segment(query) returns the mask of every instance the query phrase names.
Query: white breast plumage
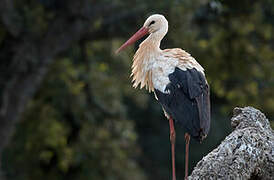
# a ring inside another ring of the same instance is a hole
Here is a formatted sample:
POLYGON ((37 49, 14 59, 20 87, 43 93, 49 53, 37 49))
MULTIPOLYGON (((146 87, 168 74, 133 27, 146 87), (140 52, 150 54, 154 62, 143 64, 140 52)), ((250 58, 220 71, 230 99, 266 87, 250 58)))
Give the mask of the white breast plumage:
POLYGON ((168 93, 169 92, 165 92, 165 88, 168 83, 170 83, 170 81, 168 75, 174 72, 175 68, 178 64, 178 60, 173 58, 163 58, 161 55, 155 62, 152 71, 152 81, 154 88, 159 90, 164 93, 168 93))
POLYGON ((157 89, 163 93, 169 93, 165 91, 165 89, 169 82, 170 84, 169 75, 173 73, 176 67, 180 68, 180 69, 185 71, 188 69, 194 68, 204 74, 204 69, 200 65, 190 54, 183 50, 179 48, 160 50, 159 48, 155 50, 148 44, 146 39, 140 46, 135 55, 133 61, 132 70, 133 82, 133 87, 137 88, 140 83, 140 88, 146 87, 150 92, 157 89))

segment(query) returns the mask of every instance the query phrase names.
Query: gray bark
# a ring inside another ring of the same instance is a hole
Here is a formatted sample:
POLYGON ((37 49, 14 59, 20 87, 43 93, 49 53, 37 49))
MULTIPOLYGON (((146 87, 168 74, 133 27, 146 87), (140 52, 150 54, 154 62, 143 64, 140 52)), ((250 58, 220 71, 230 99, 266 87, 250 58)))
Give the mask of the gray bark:
POLYGON ((234 108, 234 114, 231 120, 231 126, 235 129, 232 133, 226 137, 220 145, 206 156, 197 164, 189 178, 189 180, 196 179, 265 179, 267 180, 274 179, 274 133, 270 126, 270 123, 263 113, 256 109, 251 107, 247 107, 243 108, 234 108))

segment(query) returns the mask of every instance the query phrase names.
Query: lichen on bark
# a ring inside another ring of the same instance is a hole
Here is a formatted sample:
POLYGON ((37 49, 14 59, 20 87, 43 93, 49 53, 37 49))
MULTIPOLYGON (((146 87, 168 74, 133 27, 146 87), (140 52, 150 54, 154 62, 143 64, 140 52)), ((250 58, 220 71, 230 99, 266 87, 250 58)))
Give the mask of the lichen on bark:
POLYGON ((233 116, 231 119, 231 125, 234 130, 231 134, 226 137, 220 145, 206 156, 197 164, 192 173, 188 178, 189 180, 196 179, 267 179, 274 179, 274 133, 270 126, 270 123, 263 113, 252 107, 245 107, 243 108, 235 108, 233 112, 233 116))

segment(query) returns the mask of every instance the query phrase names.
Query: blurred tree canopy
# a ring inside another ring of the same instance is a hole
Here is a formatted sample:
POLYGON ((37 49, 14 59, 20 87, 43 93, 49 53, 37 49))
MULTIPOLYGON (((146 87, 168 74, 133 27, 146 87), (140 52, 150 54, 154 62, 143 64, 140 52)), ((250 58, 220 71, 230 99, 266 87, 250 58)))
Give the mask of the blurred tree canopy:
MULTIPOLYGON (((2 173, 7 179, 17 180, 38 179, 102 179, 106 180, 121 179, 167 179, 170 174, 170 153, 168 127, 160 106, 156 103, 153 96, 144 90, 136 90, 131 87, 130 68, 133 55, 137 45, 118 56, 113 55, 116 48, 141 26, 146 18, 153 13, 164 14, 169 22, 169 33, 162 43, 162 48, 173 47, 180 47, 191 53, 204 66, 211 89, 211 96, 213 117, 211 131, 205 142, 201 144, 191 141, 191 167, 216 146, 230 130, 229 115, 232 107, 252 105, 262 110, 270 118, 274 118, 274 33, 274 2, 270 0, 217 1, 189 0, 160 1, 144 0, 127 1, 117 0, 81 0, 77 1, 45 0, 1 0, 0 5, 1 16, 0 25, 0 146, 2 173)), ((184 148, 183 133, 177 128, 177 166, 178 176, 183 176, 184 158, 184 148)))

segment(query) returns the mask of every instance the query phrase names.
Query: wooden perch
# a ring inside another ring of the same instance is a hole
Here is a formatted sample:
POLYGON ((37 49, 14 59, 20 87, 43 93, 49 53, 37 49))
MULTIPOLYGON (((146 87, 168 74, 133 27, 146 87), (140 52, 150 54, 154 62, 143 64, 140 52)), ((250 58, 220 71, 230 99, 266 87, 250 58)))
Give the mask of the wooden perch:
POLYGON ((256 109, 251 107, 247 107, 243 108, 235 108, 233 114, 234 114, 231 120, 231 126, 235 129, 232 133, 226 137, 224 141, 220 145, 201 160, 194 169, 192 173, 188 178, 188 180, 197 179, 263 179, 267 180, 274 179, 274 133, 270 126, 270 123, 263 113, 256 109))

